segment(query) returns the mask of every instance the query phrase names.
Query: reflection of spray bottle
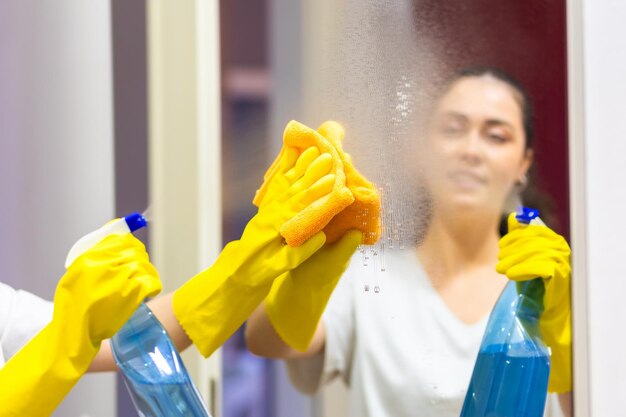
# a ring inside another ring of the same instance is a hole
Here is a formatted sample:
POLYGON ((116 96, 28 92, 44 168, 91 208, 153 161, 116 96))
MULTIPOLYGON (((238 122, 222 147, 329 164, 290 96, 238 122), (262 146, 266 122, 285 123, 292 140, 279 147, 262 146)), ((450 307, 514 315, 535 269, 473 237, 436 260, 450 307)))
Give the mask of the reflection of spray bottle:
MULTIPOLYGON (((172 341, 159 321, 145 304, 141 304, 133 315, 111 340, 113 355, 122 373, 134 404, 141 417, 211 417, 208 412, 179 355, 172 341)), ((67 268, 76 258, 108 235, 129 233, 147 225, 146 219, 140 213, 134 213, 121 219, 118 219, 83 237, 71 248, 66 261, 67 268)))
MULTIPOLYGON (((508 282, 490 315, 461 413, 461 417, 538 417, 543 416, 545 405, 550 367, 549 352, 543 341, 539 327, 539 318, 543 310, 544 283, 541 278, 520 282, 508 282)), ((543 225, 536 210, 522 208, 516 218, 521 223, 543 225)))

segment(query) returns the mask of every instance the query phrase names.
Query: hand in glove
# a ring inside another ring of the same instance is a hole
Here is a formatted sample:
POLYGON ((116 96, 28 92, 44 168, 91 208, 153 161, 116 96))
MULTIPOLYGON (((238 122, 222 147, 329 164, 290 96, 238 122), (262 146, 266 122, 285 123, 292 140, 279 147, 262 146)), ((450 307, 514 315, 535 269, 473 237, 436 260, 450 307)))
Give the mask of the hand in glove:
POLYGON ((572 390, 571 369, 571 327, 570 282, 571 269, 570 262, 570 248, 564 238, 545 226, 532 224, 524 226, 518 222, 514 213, 509 216, 508 222, 509 232, 500 241, 499 262, 496 267, 497 271, 516 281, 523 281, 540 277, 544 279, 545 291, 543 302, 544 310, 539 321, 542 334, 547 345, 551 350, 551 370, 548 388, 549 392, 564 393, 572 390))
POLYGON ((314 335, 323 312, 332 293, 339 280, 346 269, 352 256, 362 241, 363 233, 357 230, 350 230, 338 242, 326 245, 300 266, 284 274, 274 282, 270 292, 265 301, 265 310, 274 328, 283 341, 297 350, 306 351, 314 335))
POLYGON ((335 176, 330 173, 332 162, 331 156, 312 147, 302 153, 298 159, 290 158, 283 167, 285 174, 276 177, 290 179, 287 183, 271 184, 272 200, 265 199, 257 214, 248 223, 240 240, 228 244, 213 265, 190 280, 174 293, 173 304, 174 313, 186 333, 203 355, 207 357, 224 342, 242 324, 268 293, 275 278, 300 265, 322 247, 325 241, 324 233, 319 233, 298 247, 287 246, 279 233, 280 227, 303 209, 331 192, 334 186, 335 176))
POLYGON ((126 322, 146 297, 155 295, 162 289, 157 272, 150 263, 143 244, 130 234, 109 236, 75 260, 60 281, 55 292, 53 319, 34 338, 10 359, 0 371, 0 416, 38 417, 50 415, 87 369, 98 351, 102 340, 109 338, 126 322))
MULTIPOLYGON (((270 170, 272 175, 266 174, 265 178, 266 182, 270 177, 271 181, 267 184, 267 189, 261 201, 258 201, 258 206, 261 207, 268 205, 287 192, 294 183, 303 176, 308 167, 321 155, 318 147, 312 146, 305 149, 302 153, 295 147, 284 147, 281 151, 280 157, 274 162, 273 169, 270 170)), ((331 160, 327 164, 331 164, 331 160)), ((329 165, 329 173, 331 168, 329 165)), ((328 158, 328 155, 323 158, 328 158)))

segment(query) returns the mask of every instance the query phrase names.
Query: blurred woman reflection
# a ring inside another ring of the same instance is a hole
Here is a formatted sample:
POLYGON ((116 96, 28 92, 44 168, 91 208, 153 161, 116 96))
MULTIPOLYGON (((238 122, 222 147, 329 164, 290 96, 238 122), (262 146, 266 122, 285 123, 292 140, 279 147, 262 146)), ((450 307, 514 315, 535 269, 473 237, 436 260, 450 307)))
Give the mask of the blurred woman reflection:
MULTIPOLYGON (((248 322, 247 341, 252 352, 263 356, 286 359, 292 381, 302 391, 312 393, 335 376, 340 376, 350 387, 351 416, 459 416, 488 316, 507 280, 493 268, 498 263, 500 228, 507 200, 526 185, 533 158, 532 105, 524 88, 507 74, 495 69, 481 68, 460 71, 444 88, 432 109, 422 154, 426 157, 425 179, 433 208, 428 229, 421 245, 413 249, 386 252, 387 270, 378 294, 364 290, 364 285, 376 280, 377 271, 363 266, 361 262, 353 262, 333 294, 308 352, 299 352, 284 344, 273 330, 263 308, 258 308, 248 322)), ((560 396, 561 407, 569 414, 570 392, 560 396)), ((550 231, 565 248, 568 256, 570 250, 562 238, 550 231)), ((569 302, 562 307, 569 318, 569 302)), ((565 266, 569 270, 569 255, 565 266)))

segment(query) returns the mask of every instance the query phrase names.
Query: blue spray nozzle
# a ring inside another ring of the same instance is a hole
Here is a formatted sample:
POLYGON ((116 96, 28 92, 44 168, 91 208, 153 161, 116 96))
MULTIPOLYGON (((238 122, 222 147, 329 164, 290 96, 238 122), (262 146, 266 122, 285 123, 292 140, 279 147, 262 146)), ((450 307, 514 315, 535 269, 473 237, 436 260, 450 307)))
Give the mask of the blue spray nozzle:
POLYGON ((539 210, 531 208, 521 206, 518 210, 516 214, 516 220, 521 223, 525 224, 529 224, 534 219, 539 217, 539 210))
POLYGON ((124 217, 124 219, 126 222, 131 232, 133 232, 136 230, 146 226, 147 225, 147 221, 143 215, 137 212, 135 212, 131 214, 124 217))

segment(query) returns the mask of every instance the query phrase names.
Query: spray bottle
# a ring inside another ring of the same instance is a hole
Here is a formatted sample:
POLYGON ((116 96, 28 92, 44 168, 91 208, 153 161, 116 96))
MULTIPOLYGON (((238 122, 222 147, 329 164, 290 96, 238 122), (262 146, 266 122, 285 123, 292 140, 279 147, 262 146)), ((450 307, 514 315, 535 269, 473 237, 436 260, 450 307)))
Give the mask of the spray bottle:
MULTIPOLYGON (((544 282, 540 277, 524 282, 508 282, 492 311, 485 331, 461 413, 461 417, 542 417, 544 412, 550 368, 549 351, 542 339, 539 326, 539 319, 543 309, 544 282)), ((515 217, 520 223, 544 225, 539 218, 537 210, 522 208, 515 217)))
MULTIPOLYGON (((163 327, 146 304, 141 304, 128 321, 111 340, 111 346, 114 358, 122 374, 136 409, 141 417, 211 417, 193 383, 172 341, 163 327)), ((66 260, 66 268, 79 256, 108 235, 130 233, 147 225, 145 217, 137 212, 123 218, 113 221, 81 238, 71 249, 66 260)))

